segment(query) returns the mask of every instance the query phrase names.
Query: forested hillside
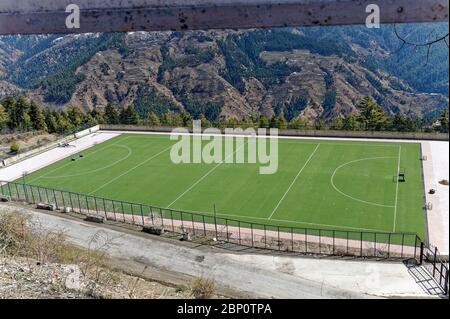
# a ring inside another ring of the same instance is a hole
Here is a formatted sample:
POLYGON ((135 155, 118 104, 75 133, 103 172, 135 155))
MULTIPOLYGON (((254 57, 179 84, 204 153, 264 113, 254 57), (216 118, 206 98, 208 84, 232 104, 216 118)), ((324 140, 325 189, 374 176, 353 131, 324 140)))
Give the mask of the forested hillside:
MULTIPOLYGON (((151 111, 160 117, 168 113, 189 113, 195 118, 203 115, 212 122, 222 118, 242 120, 262 115, 267 118, 281 115, 288 121, 298 118, 311 124, 320 120, 330 124, 335 117, 345 118, 358 112, 357 105, 365 96, 371 96, 391 119, 397 114, 420 120, 437 118, 448 105, 448 46, 443 42, 433 45, 428 53, 428 47, 401 46, 392 26, 384 26, 380 29, 369 29, 363 26, 330 27, 237 31, 156 32, 152 33, 141 32, 124 34, 91 34, 60 36, 0 36, 0 95, 23 94, 41 105, 56 108, 75 106, 86 111, 94 109, 103 110, 108 103, 122 110, 132 104, 141 118, 146 118, 151 111)), ((398 33, 413 42, 421 42, 448 32, 448 24, 399 25, 398 33)))

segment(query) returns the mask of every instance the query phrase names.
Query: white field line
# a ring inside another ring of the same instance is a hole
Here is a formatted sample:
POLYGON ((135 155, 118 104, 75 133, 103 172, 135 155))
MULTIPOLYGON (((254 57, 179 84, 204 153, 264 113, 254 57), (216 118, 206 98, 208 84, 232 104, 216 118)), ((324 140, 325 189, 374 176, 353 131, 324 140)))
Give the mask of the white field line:
MULTIPOLYGON (((43 178, 48 175, 65 167, 66 167, 72 163, 70 162, 67 163, 48 172, 31 180, 32 181, 28 181, 28 183, 31 183, 39 179, 43 178)), ((92 155, 110 147, 114 145, 121 145, 117 143, 115 143, 101 148, 92 152, 85 156, 86 157, 88 157, 92 155)), ((83 151, 84 150, 80 150, 80 151, 69 156, 68 157, 72 156, 83 151)), ((121 142, 130 137, 126 137, 119 142, 121 142)), ((96 145, 92 145, 91 147, 95 146, 96 145)))
MULTIPOLYGON (((287 223, 303 225, 321 226, 333 228, 340 228, 345 230, 350 229, 350 230, 371 231, 384 232, 388 232, 387 230, 383 230, 371 228, 363 228, 346 226, 342 226, 326 224, 307 222, 298 221, 282 219, 275 219, 273 218, 269 220, 269 218, 244 215, 240 215, 223 213, 216 213, 216 216, 233 217, 238 217, 243 218, 260 220, 267 221, 272 221, 287 222, 287 223)), ((191 210, 187 212, 195 213, 201 215, 205 215, 214 216, 214 213, 210 212, 205 212, 193 211, 191 210)), ((291 226, 286 226, 283 228, 288 228, 291 226)), ((284 226, 279 226, 282 228, 284 226)))
POLYGON ((398 163, 397 172, 397 176, 396 181, 397 179, 396 188, 395 200, 394 213, 393 232, 395 232, 396 226, 397 211, 398 201, 398 191, 399 181, 398 179, 400 171, 400 167, 401 151, 401 145, 399 146, 398 163))
POLYGON ((248 142, 249 141, 247 141, 238 148, 232 153, 230 154, 226 157, 220 162, 205 174, 198 180, 193 184, 185 191, 180 195, 173 201, 166 207, 169 208, 176 202, 192 189, 199 183, 204 179, 211 173, 221 165, 230 157, 234 155, 238 150, 245 146, 248 142))
POLYGON ((387 159, 393 159, 398 157, 372 157, 370 158, 364 158, 347 162, 337 167, 333 173, 330 180, 332 186, 338 193, 351 199, 362 203, 375 206, 392 208, 396 206, 392 205, 388 205, 376 203, 359 199, 347 194, 339 189, 334 183, 334 178, 337 172, 343 167, 353 163, 370 160, 387 159))
POLYGON ((99 190, 105 187, 118 179, 124 176, 135 169, 141 166, 170 149, 171 147, 172 149, 172 145, 164 149, 158 153, 152 156, 144 161, 129 169, 123 173, 117 176, 88 194, 88 195, 92 195, 93 194, 99 190))
POLYGON ((105 149, 114 146, 115 146, 126 149, 129 153, 127 155, 112 163, 106 166, 96 169, 79 173, 71 174, 67 175, 51 176, 42 176, 39 178, 50 179, 56 179, 74 177, 81 176, 94 173, 97 172, 110 168, 127 159, 133 154, 133 152, 131 148, 125 145, 117 144, 113 144, 103 149, 105 149))
POLYGON ((282 202, 294 184, 298 178, 313 156, 316 152, 320 145, 320 143, 319 143, 310 155, 309 157, 303 166, 299 171, 290 185, 278 203, 274 209, 271 214, 268 218, 270 220, 282 202))

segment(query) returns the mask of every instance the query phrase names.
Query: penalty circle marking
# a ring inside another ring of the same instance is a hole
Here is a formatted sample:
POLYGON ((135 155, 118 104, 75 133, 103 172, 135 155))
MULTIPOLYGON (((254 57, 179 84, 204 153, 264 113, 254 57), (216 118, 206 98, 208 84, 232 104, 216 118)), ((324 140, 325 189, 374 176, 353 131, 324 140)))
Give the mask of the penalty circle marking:
POLYGON ((341 194, 342 195, 359 202, 370 205, 382 207, 394 208, 396 206, 392 205, 388 205, 367 201, 363 200, 352 196, 344 192, 337 187, 334 183, 334 178, 337 172, 342 168, 348 165, 358 162, 373 160, 386 159, 397 159, 397 157, 372 157, 368 158, 364 158, 347 162, 337 167, 333 173, 331 179, 331 184, 335 190, 341 194))

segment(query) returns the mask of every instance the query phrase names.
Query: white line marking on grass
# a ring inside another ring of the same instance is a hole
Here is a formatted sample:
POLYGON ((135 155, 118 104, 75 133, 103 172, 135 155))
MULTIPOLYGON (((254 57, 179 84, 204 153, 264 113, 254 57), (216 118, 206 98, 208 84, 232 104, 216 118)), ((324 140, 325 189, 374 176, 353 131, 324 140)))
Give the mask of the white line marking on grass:
POLYGON ((124 176, 135 169, 141 166, 170 149, 171 147, 172 149, 172 145, 164 149, 158 153, 154 155, 142 162, 133 167, 121 174, 117 176, 88 194, 88 195, 92 195, 93 194, 99 190, 105 187, 118 179, 124 176))
POLYGON ((398 191, 399 181, 398 179, 400 171, 400 167, 401 149, 401 144, 399 147, 398 162, 397 173, 396 182, 397 180, 396 187, 395 202, 394 213, 393 232, 395 232, 396 226, 397 211, 398 195, 398 191))
POLYGON ((353 163, 358 162, 369 160, 385 159, 389 159, 398 158, 396 157, 372 157, 370 158, 364 158, 347 162, 343 164, 336 168, 331 177, 330 182, 334 189, 342 195, 354 200, 365 204, 377 206, 382 207, 387 207, 391 208, 396 207, 393 205, 388 205, 376 203, 359 199, 345 193, 336 187, 334 183, 334 178, 338 170, 345 166, 353 163))
POLYGON ((320 145, 320 143, 319 143, 310 155, 309 157, 303 166, 299 171, 290 185, 278 203, 274 209, 271 214, 268 218, 270 220, 290 190, 300 175, 303 170, 307 165, 313 156, 316 152, 320 145))
POLYGON ((193 184, 185 191, 180 195, 166 207, 169 208, 176 202, 192 189, 199 183, 204 179, 211 173, 221 165, 230 157, 234 155, 238 150, 245 146, 248 142, 248 139, 246 142, 234 151, 234 152, 230 154, 221 161, 198 180, 193 184))
MULTIPOLYGON (((37 181, 37 180, 45 177, 54 172, 59 170, 72 164, 72 162, 69 162, 48 172, 42 175, 32 179, 27 183, 31 183, 37 181)), ((85 158, 90 156, 94 154, 104 150, 114 145, 120 145, 116 143, 115 143, 114 144, 108 145, 92 152, 91 152, 85 156, 85 158)), ((80 150, 80 151, 70 155, 57 161, 58 162, 80 153, 81 152, 88 150, 86 149, 84 150, 80 150)), ((129 137, 124 137, 120 142, 121 142, 129 137)), ((90 146, 93 147, 97 145, 95 145, 90 146)))
MULTIPOLYGON (((272 219, 270 220, 267 218, 252 216, 221 213, 216 213, 217 216, 232 217, 238 217, 242 218, 269 221, 276 221, 289 223, 293 224, 308 225, 317 226, 321 226, 333 228, 337 228, 355 230, 366 231, 389 232, 388 230, 384 230, 371 228, 365 228, 345 226, 342 226, 326 224, 307 222, 295 221, 291 220, 279 219, 272 219)), ((209 212, 187 211, 188 212, 194 213, 202 215, 207 215, 213 217, 215 213, 209 212)), ((288 228, 291 226, 287 226, 284 228, 288 228)), ((280 226, 282 228, 284 227, 280 226)))
POLYGON ((104 170, 108 168, 110 168, 127 159, 132 155, 133 151, 128 146, 124 145, 116 144, 114 144, 108 147, 110 147, 115 146, 124 148, 129 151, 127 155, 112 163, 106 166, 100 168, 79 173, 66 175, 52 176, 42 176, 39 178, 50 179, 54 179, 65 178, 81 176, 83 175, 90 174, 104 170))

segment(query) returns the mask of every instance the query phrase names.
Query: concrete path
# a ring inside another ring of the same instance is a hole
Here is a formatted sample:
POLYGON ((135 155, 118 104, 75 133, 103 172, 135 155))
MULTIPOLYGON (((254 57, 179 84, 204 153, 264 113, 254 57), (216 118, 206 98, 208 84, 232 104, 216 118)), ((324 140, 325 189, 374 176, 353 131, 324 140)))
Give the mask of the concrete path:
POLYGON ((449 180, 449 142, 428 141, 422 143, 422 151, 423 155, 427 156, 427 160, 423 162, 423 167, 425 191, 426 202, 432 204, 432 209, 427 210, 428 232, 428 238, 431 244, 437 247, 442 255, 448 256, 449 252, 449 186, 440 184, 439 181, 444 180, 449 180), (432 188, 436 190, 436 194, 429 194, 428 191, 432 188))
POLYGON ((118 133, 95 133, 80 138, 70 143, 70 146, 66 147, 57 147, 34 156, 12 165, 4 168, 0 168, 0 181, 12 181, 21 177, 24 172, 31 173, 67 157, 86 149, 90 148, 96 144, 104 142, 119 135, 118 133))
POLYGON ((99 234, 113 244, 107 249, 111 255, 118 258, 136 261, 163 270, 191 276, 201 276, 212 277, 223 287, 264 298, 365 298, 399 296, 408 296, 419 297, 428 296, 423 288, 419 286, 404 264, 372 261, 319 259, 319 258, 281 256, 238 253, 231 253, 225 250, 208 246, 194 246, 171 239, 163 239, 140 233, 118 231, 104 226, 99 226, 70 218, 50 215, 12 204, 1 203, 0 213, 6 211, 16 211, 29 212, 37 219, 44 229, 53 230, 64 230, 70 240, 76 244, 87 247, 92 244, 92 236, 99 234))

